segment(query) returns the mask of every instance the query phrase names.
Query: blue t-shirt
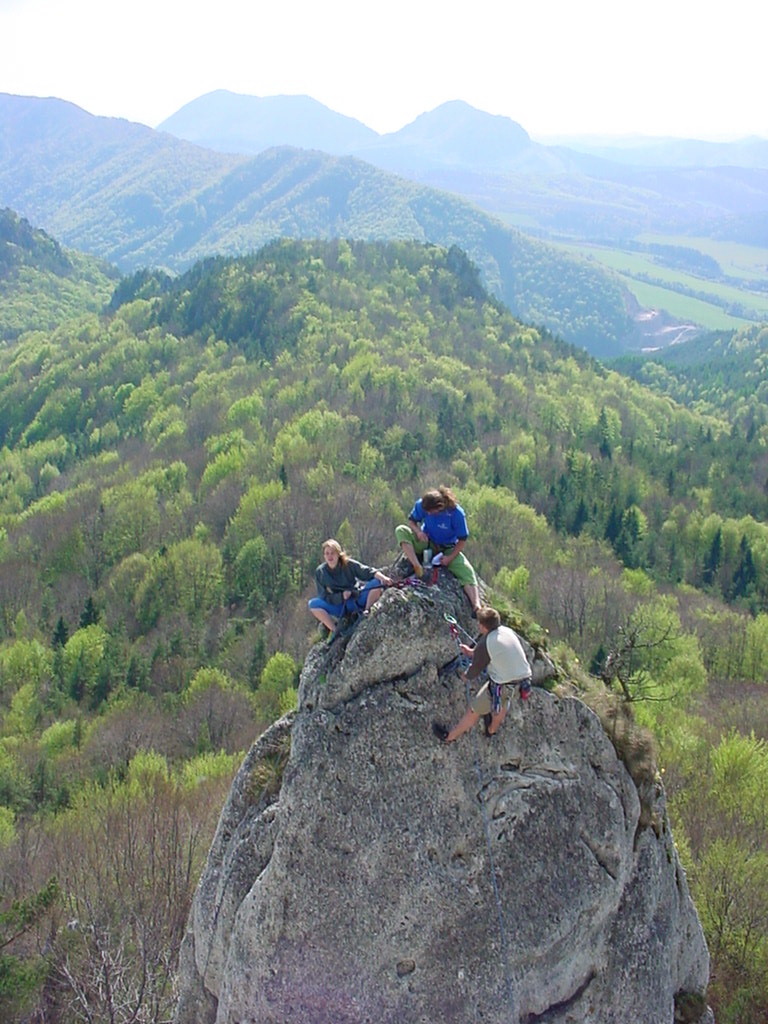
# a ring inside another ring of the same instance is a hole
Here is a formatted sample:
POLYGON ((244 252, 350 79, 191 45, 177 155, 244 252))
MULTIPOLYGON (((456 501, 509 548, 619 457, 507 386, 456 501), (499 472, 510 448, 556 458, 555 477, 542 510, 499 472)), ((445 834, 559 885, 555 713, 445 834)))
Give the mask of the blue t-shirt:
POLYGON ((465 512, 461 506, 457 504, 454 508, 431 513, 424 513, 421 499, 417 499, 408 519, 420 524, 432 542, 441 546, 451 546, 468 537, 468 530, 465 512))

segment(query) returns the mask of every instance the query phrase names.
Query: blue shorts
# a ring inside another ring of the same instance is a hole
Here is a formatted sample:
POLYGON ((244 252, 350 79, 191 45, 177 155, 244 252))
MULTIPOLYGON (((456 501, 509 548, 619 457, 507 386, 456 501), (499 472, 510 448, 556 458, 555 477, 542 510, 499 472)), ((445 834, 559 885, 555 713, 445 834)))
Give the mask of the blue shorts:
POLYGON ((322 609, 335 618, 348 614, 353 614, 365 609, 367 597, 370 590, 377 588, 381 589, 383 584, 375 579, 366 582, 363 588, 355 593, 348 599, 336 605, 320 597, 316 597, 309 600, 308 609, 322 609))

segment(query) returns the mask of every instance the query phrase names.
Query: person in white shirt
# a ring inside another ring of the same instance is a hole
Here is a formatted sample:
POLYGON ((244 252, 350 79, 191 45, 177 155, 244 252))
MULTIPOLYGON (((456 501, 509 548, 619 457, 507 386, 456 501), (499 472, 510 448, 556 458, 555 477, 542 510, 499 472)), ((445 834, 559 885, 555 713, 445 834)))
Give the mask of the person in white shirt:
POLYGON ((475 647, 464 644, 460 645, 461 653, 472 657, 471 664, 466 673, 462 673, 462 679, 471 681, 486 673, 488 678, 471 701, 468 709, 458 723, 450 730, 439 722, 433 722, 433 732, 444 743, 452 742, 471 729, 483 716, 486 720, 486 734, 492 736, 497 732, 503 722, 509 708, 511 697, 503 701, 502 688, 511 684, 518 684, 521 697, 527 697, 530 690, 531 668, 520 640, 514 630, 501 624, 500 615, 496 609, 486 606, 477 612, 478 627, 481 635, 475 647))

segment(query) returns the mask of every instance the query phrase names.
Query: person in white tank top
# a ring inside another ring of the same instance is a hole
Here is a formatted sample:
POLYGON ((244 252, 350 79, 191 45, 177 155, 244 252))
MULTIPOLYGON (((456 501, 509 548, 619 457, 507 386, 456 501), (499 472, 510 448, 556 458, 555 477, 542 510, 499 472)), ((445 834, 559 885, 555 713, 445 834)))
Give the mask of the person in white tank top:
POLYGON ((483 716, 486 720, 486 735, 491 736, 497 732, 507 714, 511 698, 502 701, 502 686, 509 684, 520 684, 520 695, 526 697, 530 689, 531 668, 519 637, 511 628, 501 625, 500 614, 494 609, 486 606, 480 609, 477 615, 480 638, 474 648, 464 644, 460 645, 461 652, 472 657, 471 665, 461 678, 471 681, 479 677, 483 672, 487 673, 488 679, 470 702, 470 706, 457 724, 449 730, 439 722, 433 722, 433 732, 444 743, 452 742, 472 728, 483 716))
MULTIPOLYGON (((514 682, 530 677, 531 670, 521 642, 514 630, 503 625, 485 633, 474 650, 479 655, 478 649, 485 638, 488 659, 487 672, 492 681, 499 684, 514 682)), ((475 656, 467 675, 471 680, 479 674, 481 667, 476 668, 475 656)))

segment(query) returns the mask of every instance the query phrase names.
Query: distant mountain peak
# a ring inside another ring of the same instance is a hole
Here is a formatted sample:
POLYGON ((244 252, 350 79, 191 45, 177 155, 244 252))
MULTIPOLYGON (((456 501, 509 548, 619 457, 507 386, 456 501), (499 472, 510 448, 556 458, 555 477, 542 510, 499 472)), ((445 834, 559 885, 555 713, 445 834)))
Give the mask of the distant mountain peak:
POLYGON ((431 111, 423 113, 397 132, 380 135, 357 120, 340 114, 307 95, 278 95, 262 97, 215 90, 187 104, 159 125, 158 129, 190 142, 223 152, 257 154, 275 146, 293 146, 304 149, 316 149, 336 156, 355 155, 391 170, 400 170, 400 160, 408 167, 418 167, 425 161, 451 167, 506 167, 535 148, 527 132, 516 122, 507 117, 484 112, 459 99, 447 101, 431 111))
POLYGON ((441 104, 432 110, 421 114, 409 125, 400 130, 403 134, 411 127, 418 124, 444 124, 455 130, 459 130, 467 125, 487 125, 495 132, 511 132, 530 143, 530 138, 528 134, 519 123, 504 115, 495 115, 481 110, 462 100, 456 99, 441 104))
POLYGON ((279 95, 264 97, 234 93, 227 90, 216 90, 191 101, 157 127, 179 138, 220 151, 248 154, 256 154, 272 147, 285 145, 308 149, 319 149, 334 155, 346 155, 378 138, 378 134, 357 120, 338 113, 308 95, 279 95))
POLYGON ((485 167, 493 167, 515 158, 533 145, 527 132, 516 122, 505 116, 495 115, 479 110, 462 100, 452 100, 444 103, 433 110, 422 114, 398 132, 388 135, 384 139, 404 144, 429 148, 432 154, 447 162, 471 165, 481 164, 485 167))

